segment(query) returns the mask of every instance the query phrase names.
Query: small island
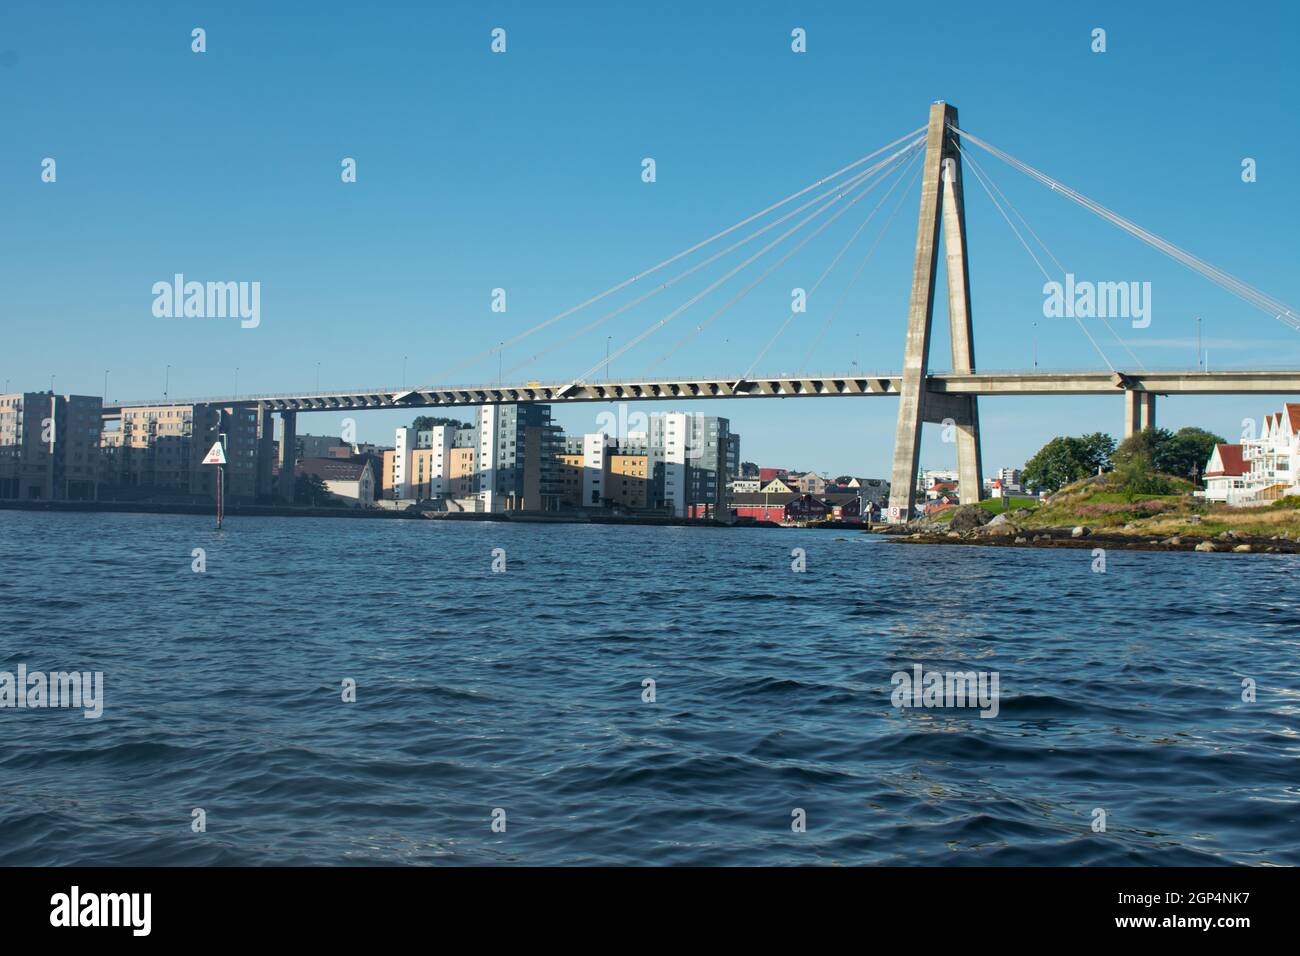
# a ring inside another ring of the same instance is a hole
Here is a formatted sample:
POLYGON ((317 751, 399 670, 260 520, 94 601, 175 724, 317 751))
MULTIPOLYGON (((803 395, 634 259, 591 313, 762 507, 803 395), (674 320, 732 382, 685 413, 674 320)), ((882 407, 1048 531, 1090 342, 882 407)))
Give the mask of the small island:
POLYGON ((1025 474, 1052 491, 1040 498, 995 499, 949 508, 906 525, 884 526, 876 529, 900 542, 977 544, 999 546, 1100 548, 1245 553, 1300 553, 1300 496, 1286 496, 1246 507, 1207 500, 1196 481, 1178 475, 1196 474, 1224 439, 1197 428, 1185 428, 1176 433, 1150 429, 1132 435, 1117 447, 1107 434, 1055 438, 1026 464, 1025 474))

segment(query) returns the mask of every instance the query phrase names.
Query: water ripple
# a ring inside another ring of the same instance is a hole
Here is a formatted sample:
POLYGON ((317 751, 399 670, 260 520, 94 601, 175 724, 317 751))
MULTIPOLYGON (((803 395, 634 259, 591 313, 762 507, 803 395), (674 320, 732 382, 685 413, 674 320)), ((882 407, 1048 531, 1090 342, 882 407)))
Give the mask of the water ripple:
POLYGON ((234 519, 220 533, 198 516, 0 513, 0 670, 103 670, 106 702, 99 721, 69 710, 0 710, 0 864, 222 865, 410 863, 437 864, 1199 865, 1300 863, 1300 597, 1293 585, 1300 558, 1223 562, 1186 554, 1119 552, 1095 575, 1088 551, 901 546, 870 537, 822 532, 299 519, 234 519), (1002 687, 997 717, 981 718, 978 709, 894 709, 890 676, 917 663, 936 670, 998 671, 1002 687), (807 573, 791 572, 790 548, 806 549, 807 573), (492 549, 506 549, 507 573, 492 573, 492 549), (194 547, 207 550, 207 572, 190 570, 194 547), (507 832, 492 831, 494 809, 507 812, 507 832), (191 829, 195 809, 206 813, 206 833, 191 829), (345 681, 355 681, 356 703, 343 702, 345 681))

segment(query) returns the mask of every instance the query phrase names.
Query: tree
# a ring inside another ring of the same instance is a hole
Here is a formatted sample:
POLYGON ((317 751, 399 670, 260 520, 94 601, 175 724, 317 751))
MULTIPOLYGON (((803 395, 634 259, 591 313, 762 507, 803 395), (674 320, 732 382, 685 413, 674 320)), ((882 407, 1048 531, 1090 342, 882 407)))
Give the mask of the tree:
POLYGON ((1080 440, 1084 445, 1085 462, 1091 475, 1102 471, 1108 471, 1112 466, 1112 457, 1116 449, 1115 439, 1109 434, 1098 432, 1083 436, 1080 440))
POLYGON ((416 431, 427 431, 439 426, 449 425, 459 428, 469 427, 466 424, 454 419, 441 417, 427 416, 417 416, 411 426, 416 431))
POLYGON ((322 479, 316 474, 305 473, 297 475, 294 487, 294 499, 295 503, 315 506, 330 499, 330 495, 322 479))
POLYGON ((1107 434, 1095 433, 1084 437, 1058 436, 1047 443, 1026 464, 1022 472, 1023 479, 1026 484, 1049 492, 1054 492, 1065 485, 1095 473, 1097 469, 1108 465, 1113 441, 1107 434))
POLYGON ((1157 448, 1154 463, 1155 469, 1159 472, 1180 477, 1190 478, 1203 472, 1216 444, 1224 444, 1226 439, 1200 428, 1188 426, 1180 429, 1157 448))
POLYGON ((1135 467, 1150 472, 1157 471, 1156 463, 1162 449, 1174 436, 1166 429, 1143 429, 1125 438, 1114 451, 1113 460, 1116 469, 1135 467))
POLYGON ((1191 477, 1203 468, 1215 445, 1224 441, 1221 437, 1197 427, 1186 427, 1173 434, 1166 429, 1149 429, 1136 433, 1125 440, 1116 451, 1114 457, 1118 482, 1130 498, 1144 494, 1172 494, 1177 486, 1164 476, 1191 477))

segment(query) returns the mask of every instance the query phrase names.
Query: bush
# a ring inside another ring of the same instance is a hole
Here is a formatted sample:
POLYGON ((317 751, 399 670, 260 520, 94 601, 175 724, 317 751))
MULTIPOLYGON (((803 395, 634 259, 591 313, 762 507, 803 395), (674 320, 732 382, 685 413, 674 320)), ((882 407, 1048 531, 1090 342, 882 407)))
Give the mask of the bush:
POLYGON ((1138 454, 1117 467, 1113 475, 1113 486, 1131 502, 1141 496, 1176 494, 1178 490, 1177 482, 1167 476, 1156 473, 1151 466, 1150 460, 1138 454))

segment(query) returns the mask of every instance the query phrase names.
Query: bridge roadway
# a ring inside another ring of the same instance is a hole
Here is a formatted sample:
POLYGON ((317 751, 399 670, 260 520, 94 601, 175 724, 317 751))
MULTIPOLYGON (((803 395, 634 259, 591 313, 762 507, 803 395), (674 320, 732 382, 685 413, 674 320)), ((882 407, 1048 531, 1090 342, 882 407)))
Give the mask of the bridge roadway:
MULTIPOLYGON (((902 374, 847 374, 756 378, 740 381, 733 378, 675 378, 583 383, 549 383, 372 389, 208 397, 193 399, 155 399, 105 404, 104 417, 118 417, 123 407, 141 408, 196 404, 255 407, 275 412, 300 412, 408 408, 430 408, 535 402, 559 404, 580 402, 687 401, 715 399, 886 396, 900 393, 902 374)), ((1300 394, 1300 370, 1263 370, 1210 372, 1166 370, 1137 372, 1067 371, 940 373, 927 376, 927 392, 938 395, 1120 395, 1130 391, 1155 395, 1300 394)))

